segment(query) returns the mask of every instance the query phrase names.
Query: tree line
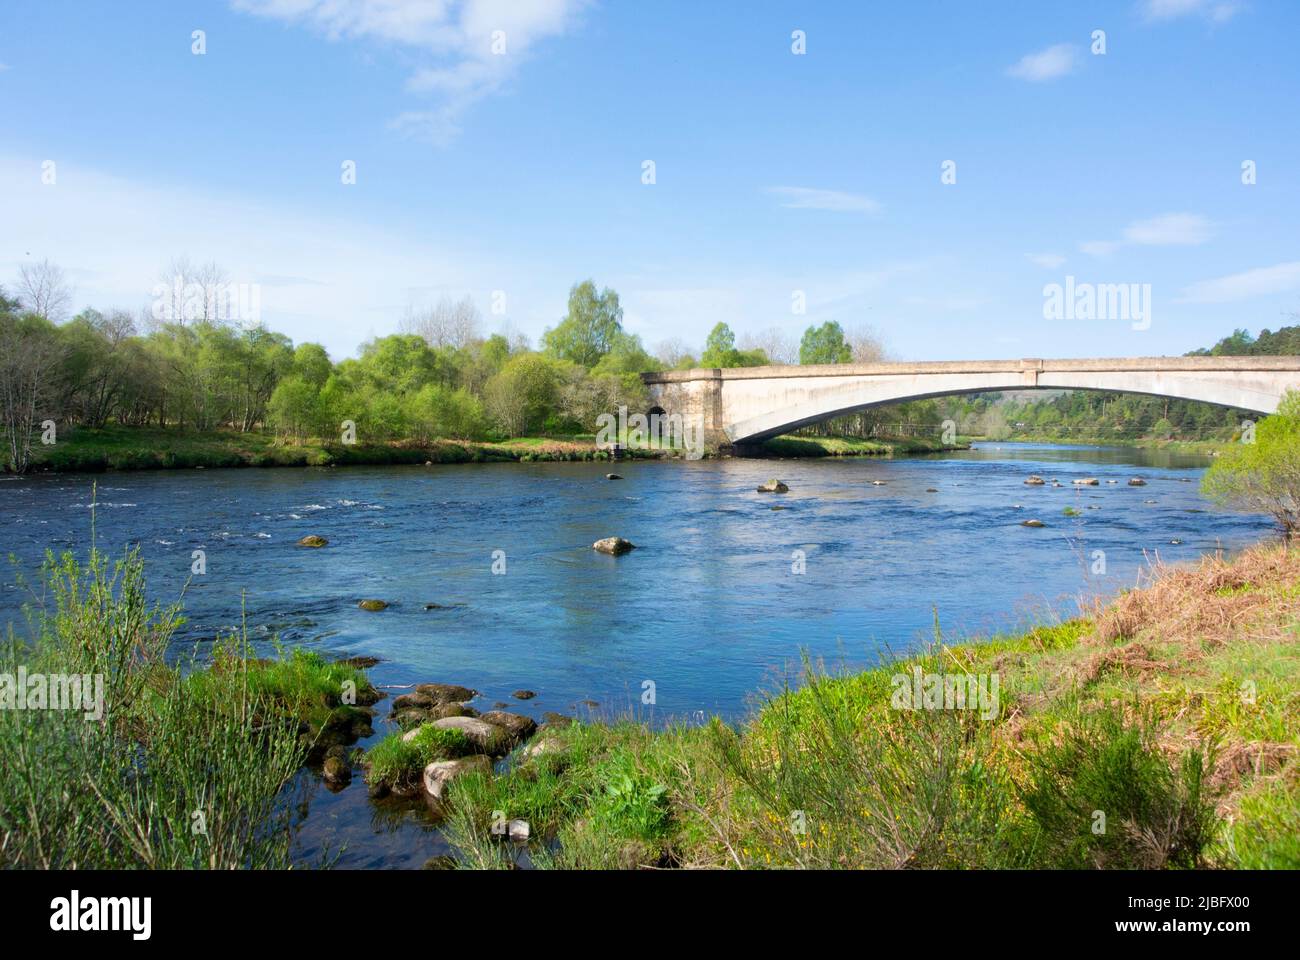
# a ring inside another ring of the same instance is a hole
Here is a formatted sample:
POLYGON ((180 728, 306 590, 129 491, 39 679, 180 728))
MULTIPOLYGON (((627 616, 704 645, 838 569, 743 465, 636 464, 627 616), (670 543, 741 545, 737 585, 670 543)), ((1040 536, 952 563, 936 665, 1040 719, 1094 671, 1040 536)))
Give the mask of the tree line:
MULTIPOLYGON (((525 337, 482 333, 482 317, 470 298, 407 312, 397 333, 365 342, 356 357, 334 362, 319 343, 299 344, 256 323, 240 323, 223 314, 225 273, 213 263, 195 267, 182 258, 169 265, 153 311, 136 317, 126 311, 86 309, 65 320, 72 296, 60 270, 47 262, 21 270, 16 294, 0 291, 0 417, 6 470, 23 473, 30 465, 33 437, 44 423, 95 428, 110 425, 198 430, 272 431, 286 443, 338 438, 345 420, 364 442, 501 439, 532 435, 579 435, 594 432, 597 417, 624 405, 637 412, 650 406, 640 373, 657 370, 792 364, 870 363, 886 358, 880 338, 869 328, 847 331, 835 320, 809 326, 797 343, 778 328, 738 338, 726 323, 716 323, 697 354, 675 339, 659 344, 653 353, 625 327, 618 293, 586 280, 571 286, 565 317, 544 333, 536 350, 525 337)), ((1040 401, 992 394, 918 401, 858 412, 806 427, 800 433, 865 437, 936 432, 950 418, 962 432, 996 437, 1049 436, 1086 439, 1229 436, 1240 421, 1236 413, 1196 402, 1080 391, 1040 401)), ((1225 355, 1300 351, 1300 326, 1253 336, 1241 329, 1200 354, 1225 355)))
MULTIPOLYGON (((356 357, 333 362, 321 344, 294 342, 258 324, 238 323, 215 308, 226 275, 217 266, 174 261, 159 288, 164 307, 133 316, 129 311, 86 309, 65 320, 71 295, 59 269, 48 263, 23 270, 15 295, 0 289, 0 402, 7 471, 22 472, 30 467, 33 438, 49 420, 59 429, 113 425, 190 430, 272 431, 286 443, 339 438, 345 420, 363 441, 491 440, 532 435, 575 435, 593 432, 598 416, 624 405, 638 413, 650 405, 640 373, 661 369, 791 362, 795 350, 772 330, 764 344, 739 346, 727 324, 716 324, 697 357, 672 340, 651 354, 638 336, 625 330, 618 293, 587 280, 571 287, 566 315, 544 334, 536 350, 525 337, 482 333, 482 319, 472 299, 444 300, 429 309, 407 311, 398 333, 366 341, 356 357)), ((854 340, 833 323, 810 328, 797 348, 798 362, 813 363, 880 358, 879 342, 866 333, 854 340)))

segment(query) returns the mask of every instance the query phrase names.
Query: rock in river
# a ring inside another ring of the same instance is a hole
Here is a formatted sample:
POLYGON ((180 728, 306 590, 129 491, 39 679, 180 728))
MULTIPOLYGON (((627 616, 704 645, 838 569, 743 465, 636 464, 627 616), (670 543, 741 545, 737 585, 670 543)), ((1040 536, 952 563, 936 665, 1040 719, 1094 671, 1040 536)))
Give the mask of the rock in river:
POLYGON ((622 537, 608 537, 597 541, 592 545, 594 550, 611 555, 617 556, 628 552, 635 548, 634 544, 622 537))
POLYGON ((521 700, 527 700, 535 698, 538 695, 533 691, 525 689, 521 689, 513 692, 512 697, 521 700))
POLYGON ((1035 519, 1028 519, 1021 522, 1021 525, 1027 527, 1039 528, 1047 526, 1043 521, 1035 519))
POLYGON ((472 699, 479 693, 472 689, 453 684, 435 683, 417 684, 416 693, 430 698, 435 704, 453 702, 462 703, 472 699))
POLYGON ((348 783, 351 779, 352 773, 350 765, 344 760, 335 755, 327 755, 324 760, 322 771, 324 780, 329 784, 340 785, 348 783))
POLYGON ((783 493, 788 492, 789 488, 785 483, 777 479, 773 478, 766 483, 756 488, 756 492, 769 493, 783 493))
POLYGON ((605 475, 606 480, 621 480, 625 478, 620 475, 614 473, 610 473, 605 475))
POLYGON ((1099 485, 1099 480, 1096 478, 1076 478, 1071 482, 1075 485, 1080 485, 1095 486, 1099 485))
POLYGON ((388 605, 386 601, 379 599, 363 599, 358 603, 358 607, 363 610, 374 612, 385 610, 388 605))
POLYGON ((431 762, 423 771, 423 783, 426 793, 435 800, 443 799, 447 787, 454 779, 467 773, 479 773, 490 774, 492 770, 491 760, 486 756, 480 754, 457 759, 431 762))
POLYGON ((1024 481, 1024 485, 1045 485, 1046 481, 1040 476, 1036 475, 1032 475, 1024 481))
POLYGON ((536 731, 537 725, 533 719, 522 715, 499 710, 493 710, 482 714, 480 719, 484 721, 495 725, 507 731, 515 742, 526 739, 536 731))
POLYGON ((1143 478, 1137 477, 1133 477, 1128 480, 1128 486, 1145 486, 1146 482, 1143 478))
POLYGON ((300 539, 297 543, 298 546, 316 548, 324 547, 329 543, 326 538, 316 535, 308 535, 300 539))
POLYGON ((477 718, 463 717, 448 717, 434 721, 433 726, 439 729, 459 730, 481 752, 491 755, 504 755, 511 747, 511 736, 505 728, 477 718))

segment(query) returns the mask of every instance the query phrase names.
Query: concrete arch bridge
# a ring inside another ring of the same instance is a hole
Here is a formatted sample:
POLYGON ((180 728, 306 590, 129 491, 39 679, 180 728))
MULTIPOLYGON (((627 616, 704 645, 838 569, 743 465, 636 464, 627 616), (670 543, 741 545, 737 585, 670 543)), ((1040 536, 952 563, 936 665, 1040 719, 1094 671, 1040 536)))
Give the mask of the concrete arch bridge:
POLYGON ((703 369, 642 374, 658 413, 701 418, 706 445, 722 447, 759 442, 826 419, 889 403, 958 394, 1031 389, 1116 391, 1201 401, 1262 414, 1273 413, 1287 388, 1300 387, 1300 356, 1253 357, 1173 357, 1051 360, 947 361, 703 369))

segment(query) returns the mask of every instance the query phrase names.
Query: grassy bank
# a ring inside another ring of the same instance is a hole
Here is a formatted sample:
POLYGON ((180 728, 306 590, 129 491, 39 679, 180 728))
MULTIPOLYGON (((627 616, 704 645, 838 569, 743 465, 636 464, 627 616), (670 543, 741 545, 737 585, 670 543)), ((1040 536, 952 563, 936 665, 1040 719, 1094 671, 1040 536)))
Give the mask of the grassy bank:
POLYGON ((1138 867, 1300 868, 1300 648, 1295 631, 1300 604, 1300 551, 1260 546, 1231 563, 1208 559, 1195 569, 1157 569, 1151 583, 1082 618, 979 644, 948 646, 940 641, 925 655, 860 673, 838 674, 810 665, 799 689, 778 692, 739 730, 720 723, 655 731, 639 723, 548 725, 539 735, 546 748, 494 779, 474 775, 457 782, 449 831, 467 867, 509 866, 519 851, 490 834, 492 811, 529 821, 536 838, 529 852, 535 865, 579 868, 636 867, 1138 867), (896 676, 908 687, 915 667, 925 676, 998 678, 996 710, 898 709, 896 676))
MULTIPOLYGON (((293 467, 343 465, 400 465, 514 462, 606 461, 610 455, 597 447, 594 434, 565 437, 525 437, 496 442, 437 440, 421 443, 341 444, 307 440, 300 444, 284 443, 271 434, 110 426, 102 429, 75 428, 61 433, 56 444, 33 448, 33 471, 96 472, 111 470, 219 468, 226 467, 293 467)), ((844 437, 816 438, 781 437, 745 451, 746 456, 777 457, 890 456, 930 453, 963 448, 920 439, 866 440, 844 437)), ((635 459, 680 456, 682 452, 668 449, 625 450, 624 455, 635 459)))
MULTIPOLYGON (((375 465, 604 460, 609 455, 596 447, 594 436, 566 438, 520 438, 496 443, 446 440, 423 443, 344 444, 309 441, 296 445, 280 442, 272 434, 219 431, 202 433, 177 429, 109 427, 102 429, 74 429, 61 434, 56 444, 33 448, 33 471, 92 472, 111 470, 241 467, 291 467, 345 465, 375 465)), ((661 456, 660 451, 631 451, 631 456, 661 456)))
POLYGON ((868 439, 849 437, 798 437, 790 436, 771 439, 746 450, 744 455, 779 458, 803 458, 869 456, 887 457, 933 453, 970 448, 967 442, 948 444, 920 438, 868 439))
POLYGON ((1119 438, 1087 438, 1038 435, 1016 435, 1003 438, 994 438, 975 436, 970 438, 972 442, 989 442, 1038 443, 1068 445, 1125 447, 1215 456, 1233 441, 1205 440, 1187 440, 1144 438, 1131 439, 1119 438))

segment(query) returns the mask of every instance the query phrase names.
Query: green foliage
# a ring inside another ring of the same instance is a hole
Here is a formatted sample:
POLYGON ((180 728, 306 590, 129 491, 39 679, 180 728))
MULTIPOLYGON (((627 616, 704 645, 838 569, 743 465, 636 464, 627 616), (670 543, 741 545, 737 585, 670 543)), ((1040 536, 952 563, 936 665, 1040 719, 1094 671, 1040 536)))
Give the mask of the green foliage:
POLYGON ((554 328, 545 332, 543 340, 546 353, 553 358, 569 361, 590 370, 610 351, 622 329, 621 324, 623 313, 617 293, 607 287, 598 293, 593 281, 587 280, 573 286, 570 291, 567 316, 554 328))
POLYGON ((767 365, 770 361, 763 349, 743 351, 736 348, 734 334, 726 323, 719 322, 712 330, 706 340, 704 351, 699 362, 704 368, 726 368, 760 366, 767 365))
POLYGON ((604 772, 603 789, 592 806, 591 815, 604 821, 618 834, 646 840, 654 840, 666 833, 671 815, 667 796, 668 786, 656 781, 639 768, 631 755, 619 754, 608 765, 604 772))
POLYGON ((32 674, 86 674, 103 678, 102 713, 88 718, 83 709, 0 710, 0 866, 51 869, 285 868, 289 866, 293 805, 283 802, 285 789, 304 758, 295 723, 267 696, 250 686, 243 668, 209 672, 192 663, 169 666, 163 657, 178 622, 178 613, 146 603, 142 561, 134 551, 112 566, 94 549, 83 567, 70 555, 50 559, 45 572, 53 609, 33 611, 33 635, 23 644, 12 634, 0 650, 0 672, 13 674, 21 664, 32 674), (185 673, 206 675, 205 683, 185 682, 185 673))
POLYGON ((405 740, 403 731, 393 731, 367 751, 365 761, 367 766, 366 781, 373 785, 382 784, 394 789, 412 789, 419 783, 423 770, 429 763, 468 755, 474 751, 473 745, 460 730, 442 729, 426 724, 418 729, 410 740, 405 740))
POLYGON ((1021 798, 1033 821, 1025 842, 1039 865, 1060 868, 1155 869, 1200 867, 1219 824, 1207 780, 1213 768, 1213 756, 1195 749, 1186 751, 1175 769, 1156 745, 1157 727, 1146 718, 1128 725, 1120 708, 1105 708, 1092 713, 1081 712, 1054 727, 1038 750, 1029 754, 1029 775, 1021 798))
POLYGON ((840 324, 834 321, 828 321, 819 326, 810 326, 804 333, 800 343, 799 356, 800 365, 848 363, 852 360, 852 347, 847 341, 840 324))
POLYGON ((1300 529, 1300 391, 1287 391, 1275 414, 1264 419, 1255 426, 1253 443, 1247 435, 1224 451, 1202 478, 1202 491, 1217 502, 1272 515, 1280 528, 1288 538, 1294 537, 1300 529))

